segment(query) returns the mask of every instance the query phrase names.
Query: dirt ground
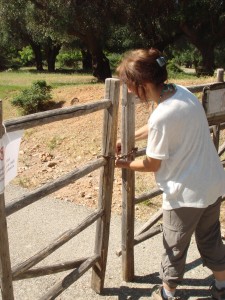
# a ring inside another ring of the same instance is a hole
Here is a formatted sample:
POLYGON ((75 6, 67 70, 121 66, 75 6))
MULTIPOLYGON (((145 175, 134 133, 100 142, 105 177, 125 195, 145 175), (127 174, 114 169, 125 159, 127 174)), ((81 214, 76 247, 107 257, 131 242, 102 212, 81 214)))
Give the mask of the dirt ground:
MULTIPOLYGON (((101 152, 102 122, 104 112, 100 111, 86 116, 60 121, 30 129, 25 131, 20 148, 18 175, 14 183, 32 190, 65 174, 85 164, 89 161, 96 158, 101 152)), ((98 199, 99 179, 99 171, 95 171, 79 180, 59 190, 53 194, 55 198, 60 199, 89 207, 96 207, 98 199)), ((102 99, 104 96, 104 84, 95 84, 90 86, 71 86, 55 89, 53 97, 55 101, 62 104, 62 107, 77 105, 102 99)), ((161 197, 156 197, 149 203, 137 205, 135 209, 135 214, 137 218, 147 220, 161 205, 161 197)), ((114 213, 121 214, 121 171, 116 169, 115 173, 112 209, 114 213)), ((142 174, 136 174, 136 193, 137 195, 155 186, 154 177, 150 174, 142 174)), ((146 123, 149 113, 148 108, 142 105, 137 107, 136 127, 142 126, 146 123)), ((223 205, 221 213, 221 221, 225 229, 225 205, 223 205)), ((141 148, 144 144, 136 145, 141 148)), ((119 121, 119 133, 120 131, 120 119, 119 121)))

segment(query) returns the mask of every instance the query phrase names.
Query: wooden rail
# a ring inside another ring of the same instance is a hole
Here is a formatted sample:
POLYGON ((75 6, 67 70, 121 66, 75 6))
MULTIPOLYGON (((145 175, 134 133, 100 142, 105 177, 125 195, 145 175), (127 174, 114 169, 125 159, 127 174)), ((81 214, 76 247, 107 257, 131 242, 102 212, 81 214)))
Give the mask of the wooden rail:
POLYGON ((70 229, 63 233, 46 247, 25 261, 13 267, 12 268, 12 273, 14 278, 21 274, 40 262, 41 261, 67 242, 92 224, 99 218, 103 215, 104 211, 102 209, 98 211, 93 213, 86 218, 83 222, 74 229, 70 229))
POLYGON ((92 267, 93 267, 100 261, 101 257, 100 255, 96 254, 89 258, 76 269, 73 271, 63 279, 61 280, 57 283, 42 297, 41 296, 41 300, 50 300, 54 299, 59 295, 72 284, 78 279, 92 267))
MULTIPOLYGON (((115 153, 115 149, 117 134, 117 125, 119 96, 120 84, 118 79, 107 79, 105 85, 105 99, 93 103, 38 113, 10 120, 5 121, 1 127, 0 132, 0 139, 3 135, 3 127, 9 132, 22 129, 26 129, 54 122, 85 115, 95 112, 99 110, 104 110, 102 145, 102 152, 99 158, 95 159, 83 166, 74 170, 69 173, 58 178, 57 179, 23 195, 5 206, 4 192, 0 194, 0 267, 2 300, 13 300, 14 298, 12 281, 47 275, 67 270, 74 269, 71 273, 54 285, 41 299, 54 299, 92 267, 93 271, 91 286, 94 290, 100 293, 104 286, 104 281, 108 249, 110 219, 114 172, 114 160, 105 158, 106 157, 112 157, 115 153), (98 205, 98 209, 91 214, 76 227, 66 231, 44 248, 26 260, 12 267, 11 266, 6 217, 35 202, 40 199, 77 180, 100 168, 100 181, 98 205), (62 263, 55 265, 35 268, 31 269, 34 266, 96 221, 96 237, 94 255, 90 257, 77 259, 76 261, 62 263)), ((0 107, 0 118, 2 118, 2 107, 0 107)))
POLYGON ((68 270, 77 268, 89 258, 87 257, 85 258, 81 258, 74 261, 70 261, 57 264, 53 265, 30 269, 26 271, 25 271, 21 274, 14 277, 13 276, 13 280, 20 280, 24 279, 38 277, 53 274, 60 272, 66 271, 68 270))
POLYGON ((84 105, 80 105, 66 108, 55 109, 50 111, 41 112, 17 118, 4 121, 4 125, 8 133, 16 130, 27 129, 46 124, 57 121, 61 121, 67 119, 81 116, 95 112, 104 109, 108 109, 112 104, 111 100, 105 99, 103 100, 92 103, 88 103, 84 105))
POLYGON ((107 164, 107 160, 103 158, 99 158, 99 159, 90 162, 84 166, 76 169, 67 174, 62 176, 57 179, 38 188, 33 191, 29 192, 18 198, 13 200, 7 205, 6 206, 5 211, 7 216, 8 216, 21 209, 27 206, 48 195, 58 190, 71 183, 72 183, 86 175, 101 167, 106 165, 107 164))

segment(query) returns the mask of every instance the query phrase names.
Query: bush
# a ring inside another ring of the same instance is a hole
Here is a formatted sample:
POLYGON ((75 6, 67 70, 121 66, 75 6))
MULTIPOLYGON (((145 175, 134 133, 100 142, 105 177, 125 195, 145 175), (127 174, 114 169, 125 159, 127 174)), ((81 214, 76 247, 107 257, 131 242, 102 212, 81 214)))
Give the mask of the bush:
POLYGON ((75 50, 71 51, 73 50, 65 52, 60 52, 57 57, 57 62, 59 63, 59 67, 62 68, 67 67, 77 69, 79 68, 79 64, 82 60, 82 56, 80 51, 75 50))
POLYGON ((10 69, 15 70, 19 70, 22 66, 22 64, 19 58, 12 58, 9 60, 8 67, 10 69))
POLYGON ((20 60, 22 65, 25 66, 29 66, 34 64, 35 63, 33 50, 32 49, 30 46, 25 46, 27 47, 23 47, 22 50, 18 52, 20 56, 20 60))
POLYGON ((113 53, 109 53, 108 55, 107 53, 107 57, 109 60, 110 66, 113 71, 115 71, 115 69, 116 69, 118 65, 121 60, 122 55, 121 54, 113 53))
POLYGON ((184 73, 181 68, 177 65, 173 59, 169 61, 168 61, 167 65, 167 69, 170 76, 175 75, 180 73, 184 73))
POLYGON ((46 81, 36 81, 32 84, 31 88, 25 89, 16 97, 11 101, 12 105, 19 107, 21 110, 23 115, 25 115, 38 112, 44 110, 45 106, 49 103, 52 97, 51 96, 50 92, 52 88, 51 86, 47 85, 46 81))

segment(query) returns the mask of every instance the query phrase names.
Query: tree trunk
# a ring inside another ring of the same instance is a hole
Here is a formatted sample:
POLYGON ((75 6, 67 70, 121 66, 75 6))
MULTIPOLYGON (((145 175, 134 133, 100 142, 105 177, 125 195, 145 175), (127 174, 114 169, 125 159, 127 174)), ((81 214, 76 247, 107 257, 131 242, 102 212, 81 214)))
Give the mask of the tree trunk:
POLYGON ((202 75, 206 75, 211 76, 214 74, 215 65, 214 64, 214 45, 207 44, 207 47, 206 45, 202 45, 198 47, 199 51, 201 52, 202 58, 202 75))
POLYGON ((192 43, 200 52, 202 57, 202 61, 200 65, 195 66, 197 75, 201 76, 202 75, 207 75, 212 76, 214 72, 215 65, 214 64, 214 52, 216 37, 212 41, 212 37, 206 33, 203 41, 202 34, 203 33, 200 33, 195 30, 186 23, 185 22, 180 24, 180 27, 183 32, 190 43, 192 43))
POLYGON ((36 67, 37 71, 43 71, 43 60, 42 56, 41 45, 37 44, 31 42, 30 44, 33 50, 35 58, 36 63, 36 67))
POLYGON ((103 52, 102 46, 101 43, 101 38, 97 37, 96 36, 91 30, 84 38, 83 36, 83 43, 84 43, 91 54, 92 58, 92 65, 93 75, 97 78, 99 82, 104 82, 106 78, 111 78, 112 76, 109 61, 103 52))
POLYGON ((81 49, 82 57, 82 67, 83 71, 91 71, 92 69, 92 57, 89 51, 87 50, 81 49))
POLYGON ((98 49, 97 51, 93 51, 91 52, 92 56, 92 60, 93 76, 95 76, 100 82, 104 82, 106 78, 111 78, 112 76, 110 68, 109 60, 108 59, 103 52, 102 49, 98 49))
POLYGON ((47 57, 48 71, 51 72, 55 72, 55 66, 56 58, 59 53, 61 46, 62 45, 53 46, 55 45, 51 45, 47 47, 47 57))

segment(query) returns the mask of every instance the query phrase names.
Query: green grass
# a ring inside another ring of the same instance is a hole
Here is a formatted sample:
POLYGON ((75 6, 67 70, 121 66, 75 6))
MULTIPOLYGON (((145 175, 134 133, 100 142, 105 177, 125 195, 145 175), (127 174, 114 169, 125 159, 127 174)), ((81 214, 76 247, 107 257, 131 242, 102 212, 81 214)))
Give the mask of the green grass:
POLYGON ((19 110, 11 105, 11 100, 16 96, 24 89, 30 87, 33 82, 39 80, 44 80, 50 85, 54 88, 66 86, 71 86, 87 84, 94 84, 96 81, 94 77, 90 74, 60 73, 37 72, 37 71, 29 69, 23 69, 25 70, 13 71, 8 71, 0 72, 0 98, 3 103, 3 119, 8 119, 20 116, 19 115, 19 110))
POLYGON ((22 90, 23 88, 22 86, 14 85, 4 85, 0 84, 0 99, 2 99, 9 96, 9 93, 16 93, 22 90))
POLYGON ((22 86, 16 85, 5 85, 0 84, 0 99, 2 100, 3 110, 3 119, 6 119, 15 117, 19 116, 19 113, 16 108, 11 105, 10 100, 18 94, 23 88, 22 86))
POLYGON ((21 86, 26 87, 30 85, 33 81, 41 80, 45 80, 50 84, 57 86, 64 85, 69 85, 74 84, 72 85, 81 84, 89 84, 94 82, 95 80, 93 76, 89 74, 79 74, 71 73, 73 74, 63 73, 55 73, 41 72, 37 72, 33 70, 28 70, 24 70, 16 71, 0 72, 0 80, 1 86, 21 86))

